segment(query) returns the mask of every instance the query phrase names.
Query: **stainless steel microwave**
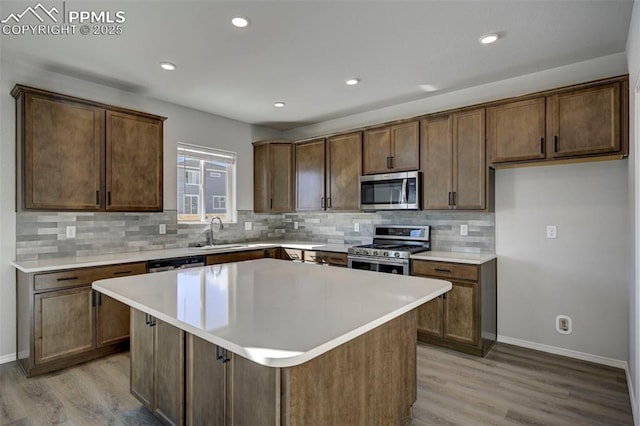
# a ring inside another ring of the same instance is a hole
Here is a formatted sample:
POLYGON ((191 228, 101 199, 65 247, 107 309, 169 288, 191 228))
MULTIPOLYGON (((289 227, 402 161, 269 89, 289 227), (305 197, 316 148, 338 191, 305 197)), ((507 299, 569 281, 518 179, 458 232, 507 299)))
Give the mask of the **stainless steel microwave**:
POLYGON ((417 171, 409 172, 382 174, 363 176, 360 177, 360 198, 359 202, 361 210, 419 210, 421 207, 421 195, 422 173, 417 171))

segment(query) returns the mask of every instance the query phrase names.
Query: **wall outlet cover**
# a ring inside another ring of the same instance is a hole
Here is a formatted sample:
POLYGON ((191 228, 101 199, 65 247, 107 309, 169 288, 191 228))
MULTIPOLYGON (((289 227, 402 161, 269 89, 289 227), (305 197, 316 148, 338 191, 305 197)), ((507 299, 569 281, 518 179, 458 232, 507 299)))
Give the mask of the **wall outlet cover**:
POLYGON ((244 225, 244 229, 248 231, 252 230, 252 222, 245 222, 244 225))
POLYGON ((466 224, 461 224, 460 227, 460 235, 463 236, 467 236, 468 234, 468 225, 466 224))
POLYGON ((360 228, 359 223, 355 222, 357 223, 354 223, 354 232, 360 232, 360 228))
POLYGON ((76 237, 76 227, 74 226, 67 226, 66 229, 66 238, 68 239, 72 239, 76 237))
POLYGON ((548 225, 546 229, 546 238, 551 239, 556 239, 557 237, 557 226, 555 225, 548 225))
POLYGON ((556 318, 556 331, 561 334, 567 335, 572 333, 572 321, 570 317, 566 315, 558 315, 556 318))
POLYGON ((293 222, 294 226, 294 230, 300 229, 299 228, 299 223, 296 221, 293 222))
POLYGON ((159 234, 166 234, 166 224, 159 224, 159 234))

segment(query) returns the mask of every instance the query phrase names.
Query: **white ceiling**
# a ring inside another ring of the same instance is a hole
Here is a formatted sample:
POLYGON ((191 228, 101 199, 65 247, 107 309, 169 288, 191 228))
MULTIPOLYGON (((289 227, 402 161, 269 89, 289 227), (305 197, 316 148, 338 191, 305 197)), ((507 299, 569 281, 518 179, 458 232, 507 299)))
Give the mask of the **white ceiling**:
MULTIPOLYGON (((538 71, 624 51, 634 0, 410 1, 264 1, 206 1, 66 2, 65 8, 92 10, 125 11, 127 20, 122 24, 123 34, 118 36, 75 35, 71 36, 0 36, 0 54, 5 58, 27 62, 62 73, 249 123, 287 129, 410 101, 429 96, 419 85, 434 85, 440 93, 538 71), (498 32, 504 36, 494 45, 482 46, 477 39, 486 32, 498 32), (244 30, 231 27, 230 18, 236 15, 248 16, 251 25, 244 30), (177 64, 178 70, 169 73, 160 69, 159 62, 167 60, 177 64), (343 82, 349 77, 362 78, 359 86, 349 87, 343 82), (273 101, 284 101, 288 106, 280 109, 273 108, 273 101)), ((11 12, 20 12, 33 2, 0 2, 0 14, 3 20, 11 12)), ((63 4, 55 1, 44 5, 63 4)))

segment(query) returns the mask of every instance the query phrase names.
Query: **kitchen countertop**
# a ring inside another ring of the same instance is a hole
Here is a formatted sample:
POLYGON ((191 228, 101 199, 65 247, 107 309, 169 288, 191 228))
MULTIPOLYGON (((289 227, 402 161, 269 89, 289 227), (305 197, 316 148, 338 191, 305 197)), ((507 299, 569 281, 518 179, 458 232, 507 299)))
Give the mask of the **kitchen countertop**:
POLYGON ((221 248, 201 248, 193 247, 172 249, 114 253, 100 255, 80 257, 57 258, 25 261, 12 261, 12 266, 25 273, 45 272, 76 268, 102 266, 123 263, 127 263, 192 256, 243 251, 265 248, 284 247, 305 250, 320 250, 346 253, 349 245, 330 244, 318 242, 272 241, 262 241, 264 242, 238 243, 239 247, 224 247, 228 244, 221 244, 221 248))
MULTIPOLYGON (((237 243, 240 247, 227 247, 223 243, 220 248, 199 248, 195 247, 160 250, 114 253, 94 256, 59 258, 23 261, 12 261, 12 266, 25 273, 47 272, 60 270, 137 262, 184 257, 196 255, 203 255, 279 247, 307 250, 316 250, 333 252, 346 253, 351 245, 333 244, 318 242, 290 241, 261 241, 263 242, 237 243)), ((473 264, 482 264, 497 257, 493 254, 480 254, 434 251, 411 255, 411 259, 473 264)))
POLYGON ((304 363, 413 309, 452 289, 451 283, 442 280, 385 274, 342 268, 330 268, 314 264, 290 262, 272 259, 262 259, 96 281, 92 285, 95 290, 262 365, 270 367, 290 367, 304 363))
POLYGON ((455 252, 433 251, 429 251, 411 255, 411 259, 419 260, 438 261, 457 263, 474 264, 480 265, 497 258, 496 254, 483 254, 465 253, 455 252))

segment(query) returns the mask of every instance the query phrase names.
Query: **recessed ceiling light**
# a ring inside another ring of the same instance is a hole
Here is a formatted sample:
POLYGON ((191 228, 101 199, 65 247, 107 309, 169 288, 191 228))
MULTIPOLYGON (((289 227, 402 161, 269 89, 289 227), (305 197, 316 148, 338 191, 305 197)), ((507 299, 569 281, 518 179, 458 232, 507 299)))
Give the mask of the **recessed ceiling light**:
POLYGON ((428 84, 423 84, 418 86, 426 92, 430 92, 437 91, 438 89, 436 86, 428 84))
POLYGON ((161 62, 160 64, 161 68, 168 71, 172 71, 176 69, 176 65, 170 62, 161 62))
POLYGON ((482 36, 479 40, 481 44, 490 44, 495 42, 499 39, 500 35, 493 33, 489 33, 491 34, 486 34, 482 36))
POLYGON ((286 103, 281 101, 277 101, 279 102, 274 102, 273 106, 277 108, 281 108, 285 107, 286 103))
POLYGON ((359 78, 352 78, 347 80, 346 79, 346 84, 351 86, 359 84, 360 80, 359 78))
POLYGON ((236 17, 233 17, 231 21, 234 26, 238 28, 243 28, 247 27, 249 23, 248 19, 240 16, 236 17))

